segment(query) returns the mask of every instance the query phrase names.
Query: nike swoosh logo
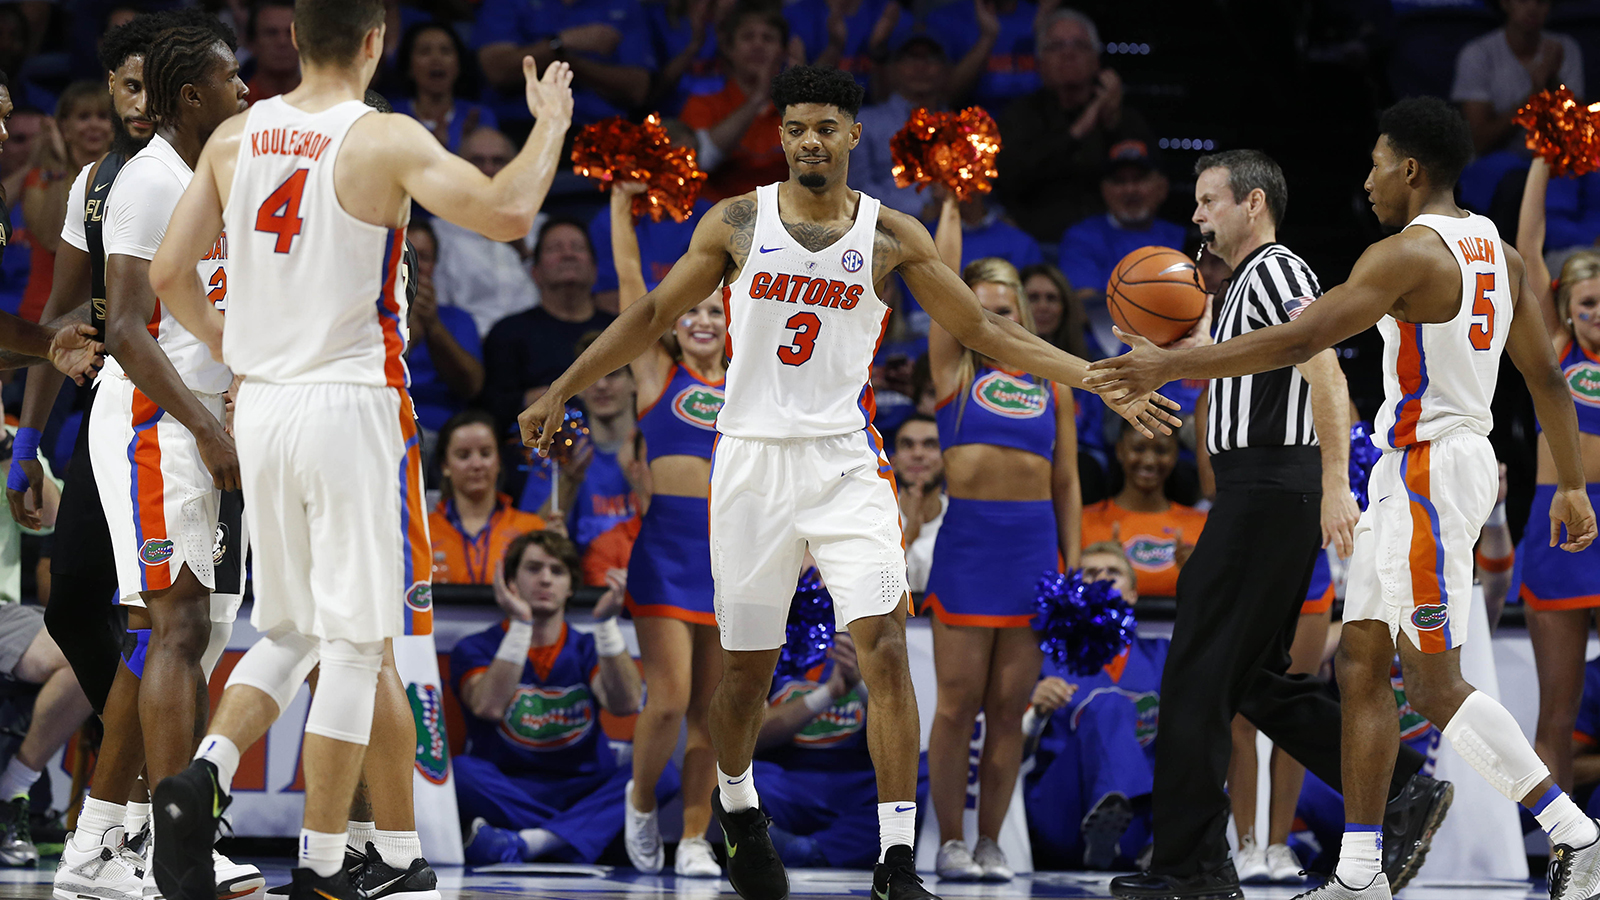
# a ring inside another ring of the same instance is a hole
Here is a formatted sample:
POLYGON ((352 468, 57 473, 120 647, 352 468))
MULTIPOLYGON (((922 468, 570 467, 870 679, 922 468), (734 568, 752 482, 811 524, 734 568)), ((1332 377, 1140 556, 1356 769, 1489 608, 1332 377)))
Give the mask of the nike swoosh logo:
POLYGON ((222 806, 219 801, 221 793, 215 774, 208 773, 213 786, 213 805, 212 818, 220 818, 222 814, 222 806))
POLYGON ((1384 496, 1379 498, 1378 501, 1380 503, 1388 499, 1390 495, 1386 495, 1384 496))
POLYGON ((97 192, 103 190, 108 187, 108 183, 106 184, 99 184, 94 186, 93 190, 97 192))
POLYGON ((763 254, 773 252, 783 248, 774 248, 760 247, 759 252, 763 254))
POLYGON ((874 887, 872 894, 875 900, 889 900, 889 896, 887 891, 881 891, 875 888, 874 887))
POLYGON ((894 811, 898 813, 902 813, 916 809, 914 803, 913 805, 904 807, 896 806, 894 811))
POLYGON ((362 895, 368 897, 375 897, 379 896, 393 886, 404 880, 408 873, 403 873, 398 877, 394 878, 389 881, 371 888, 361 888, 362 895))
POLYGON ((728 782, 730 785, 742 783, 748 776, 742 776, 737 779, 732 779, 728 782))
POLYGON ((731 861, 737 853, 737 846, 733 840, 725 836, 726 850, 728 859, 731 861))

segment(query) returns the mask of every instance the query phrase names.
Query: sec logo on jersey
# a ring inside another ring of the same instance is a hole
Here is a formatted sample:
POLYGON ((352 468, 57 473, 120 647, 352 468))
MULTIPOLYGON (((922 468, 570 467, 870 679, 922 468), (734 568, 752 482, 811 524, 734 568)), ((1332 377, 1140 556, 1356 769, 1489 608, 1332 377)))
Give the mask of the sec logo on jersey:
POLYGON ((852 273, 858 272, 864 264, 864 257, 858 250, 851 249, 844 252, 841 259, 841 263, 845 271, 852 273))

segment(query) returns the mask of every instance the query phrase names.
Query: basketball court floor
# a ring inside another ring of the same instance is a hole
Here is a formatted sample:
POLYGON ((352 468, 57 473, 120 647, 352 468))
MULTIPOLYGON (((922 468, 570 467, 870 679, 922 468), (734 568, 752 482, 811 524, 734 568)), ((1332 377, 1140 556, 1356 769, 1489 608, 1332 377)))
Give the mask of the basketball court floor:
MULTIPOLYGON (((726 880, 680 879, 670 875, 639 875, 631 870, 583 866, 507 865, 483 868, 444 867, 439 870, 441 892, 445 900, 486 900, 512 897, 533 900, 738 900, 726 880)), ((930 874, 926 884, 944 898, 1108 898, 1108 874, 1076 873, 1039 873, 1004 884, 942 884, 930 874)), ((1509 882, 1457 885, 1416 883, 1403 891, 1404 900, 1537 900, 1547 896, 1542 882, 1509 882)), ((870 876, 867 872, 836 870, 791 870, 792 898, 867 897, 870 893, 870 876)), ((47 860, 39 870, 0 870, 0 899, 41 900, 51 897, 52 860, 47 860)), ((1247 900, 1289 900, 1306 887, 1245 887, 1247 900)), ((288 882, 288 860, 253 860, 266 874, 269 887, 288 882)), ((248 900, 266 900, 260 891, 248 900)))

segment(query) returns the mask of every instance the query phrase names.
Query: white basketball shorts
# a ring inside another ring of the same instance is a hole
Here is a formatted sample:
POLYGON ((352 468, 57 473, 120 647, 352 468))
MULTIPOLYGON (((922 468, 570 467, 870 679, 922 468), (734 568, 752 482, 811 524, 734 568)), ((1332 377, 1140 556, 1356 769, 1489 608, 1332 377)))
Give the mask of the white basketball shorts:
POLYGON ((431 634, 431 558, 421 476, 420 443, 410 400, 405 390, 336 383, 272 384, 245 379, 235 409, 235 432, 246 504, 250 516, 254 587, 253 626, 263 634, 287 627, 305 636, 363 643, 414 633, 431 634))
POLYGON ((1473 581, 1474 549, 1482 527, 1494 505, 1498 492, 1498 465, 1487 437, 1462 433, 1385 452, 1373 468, 1368 489, 1370 504, 1356 525, 1344 614, 1345 621, 1374 620, 1386 622, 1393 640, 1403 633, 1415 648, 1431 654, 1457 647, 1465 640, 1473 581))
POLYGON ((836 623, 841 629, 858 618, 891 613, 907 598, 906 567, 894 480, 877 432, 870 428, 860 432, 818 438, 754 439, 718 436, 713 454, 709 503, 711 555, 715 609, 723 648, 738 651, 771 650, 784 644, 788 611, 808 548, 834 602, 836 623))

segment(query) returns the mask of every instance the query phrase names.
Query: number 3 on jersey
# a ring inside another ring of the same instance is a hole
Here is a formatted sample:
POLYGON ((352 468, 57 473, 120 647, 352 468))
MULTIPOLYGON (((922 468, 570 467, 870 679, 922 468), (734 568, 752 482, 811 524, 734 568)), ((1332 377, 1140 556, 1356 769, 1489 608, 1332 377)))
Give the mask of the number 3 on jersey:
POLYGON ((785 328, 796 330, 790 344, 778 347, 777 354, 783 364, 793 366, 801 366, 813 356, 815 342, 820 330, 820 318, 813 312, 799 312, 790 317, 785 323, 785 328))
POLYGON ((275 234, 277 238, 274 245, 274 252, 282 254, 290 252, 293 242, 302 229, 303 221, 299 212, 304 188, 309 168, 300 168, 268 196, 259 209, 256 218, 255 231, 275 234))

